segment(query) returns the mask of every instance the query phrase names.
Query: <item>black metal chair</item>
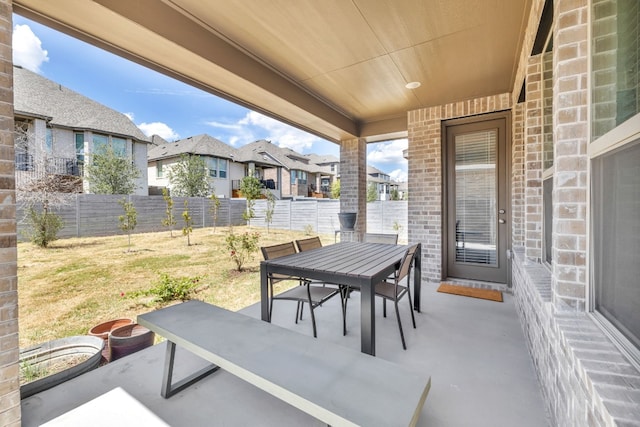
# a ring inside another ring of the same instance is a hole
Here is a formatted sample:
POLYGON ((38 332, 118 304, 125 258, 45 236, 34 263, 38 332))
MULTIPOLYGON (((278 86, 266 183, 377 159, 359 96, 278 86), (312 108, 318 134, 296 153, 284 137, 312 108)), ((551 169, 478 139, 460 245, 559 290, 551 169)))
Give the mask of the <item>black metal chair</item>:
MULTIPOLYGON (((342 306, 343 318, 343 335, 346 335, 346 308, 347 300, 346 302, 347 289, 348 287, 338 284, 333 283, 319 282, 312 281, 310 285, 318 285, 320 284, 325 285, 336 286, 340 293, 342 306)), ((319 237, 311 237, 311 238, 296 240, 295 243, 298 250, 300 252, 306 251, 322 247, 322 243, 319 237)), ((302 319, 303 303, 300 309, 300 319, 302 319)))
POLYGON ((363 238, 363 242, 370 243, 397 244, 398 239, 398 234, 394 234, 372 233, 365 233, 363 238))
POLYGON ((375 288, 375 295, 383 298, 383 316, 386 317, 386 301, 389 300, 394 302, 397 319, 403 347, 406 351, 406 345, 401 322, 398 305, 398 301, 407 294, 414 329, 416 328, 415 317, 413 312, 412 301, 410 290, 410 275, 414 259, 418 245, 416 244, 408 248, 392 281, 387 280, 377 284, 375 288), (406 277, 406 286, 400 284, 406 277))
MULTIPOLYGON (((339 294, 342 295, 339 288, 320 286, 317 283, 308 281, 303 278, 280 274, 270 274, 268 278, 269 282, 270 303, 269 310, 269 319, 271 320, 274 300, 285 300, 296 301, 297 305, 295 322, 298 323, 298 318, 302 316, 302 304, 306 302, 310 307, 314 338, 317 337, 317 332, 315 320, 314 309, 319 306, 332 297, 339 294), (300 286, 295 286, 274 296, 274 284, 283 281, 297 281, 300 286)), ((265 247, 261 247, 261 251, 265 260, 273 259, 288 255, 296 254, 296 250, 293 242, 292 242, 265 247)), ((343 325, 345 322, 343 308, 343 325)))

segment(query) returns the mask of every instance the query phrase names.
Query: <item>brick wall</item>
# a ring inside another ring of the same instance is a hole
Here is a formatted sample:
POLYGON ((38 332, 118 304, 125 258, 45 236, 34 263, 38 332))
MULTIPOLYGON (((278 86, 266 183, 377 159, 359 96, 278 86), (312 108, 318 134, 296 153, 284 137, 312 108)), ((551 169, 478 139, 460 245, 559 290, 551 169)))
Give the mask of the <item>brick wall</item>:
POLYGON ((341 212, 358 212, 357 220, 355 228, 358 234, 364 233, 366 229, 366 176, 366 143, 365 139, 359 138, 360 139, 342 140, 340 146, 340 153, 341 189, 340 202, 341 212))
POLYGON ((511 160, 511 199, 512 245, 514 247, 524 245, 524 230, 525 198, 524 176, 525 156, 524 150, 525 136, 524 132, 525 122, 525 104, 521 103, 515 105, 512 111, 512 137, 511 160))
POLYGON ((538 262, 542 259, 542 171, 543 123, 542 108, 543 104, 542 69, 542 55, 536 55, 528 59, 526 83, 525 140, 525 230, 525 254, 528 259, 538 262))
POLYGON ((20 426, 19 367, 17 271, 15 186, 14 177, 13 95, 12 32, 12 0, 0 0, 0 84, 2 88, 0 92, 0 240, 4 243, 0 249, 0 426, 20 426))
POLYGON ((587 269, 586 271, 588 157, 587 153, 588 137, 588 101, 589 9, 587 0, 556 1, 554 39, 554 118, 555 136, 553 198, 553 264, 554 298, 556 309, 584 312, 586 301, 587 269))
POLYGON ((409 244, 422 243, 422 268, 423 280, 438 282, 442 279, 442 234, 443 230, 442 211, 442 157, 441 126, 443 120, 458 118, 511 109, 511 94, 504 94, 492 96, 411 111, 408 114, 408 174, 411 178, 408 184, 409 199, 408 204, 408 234, 409 244))

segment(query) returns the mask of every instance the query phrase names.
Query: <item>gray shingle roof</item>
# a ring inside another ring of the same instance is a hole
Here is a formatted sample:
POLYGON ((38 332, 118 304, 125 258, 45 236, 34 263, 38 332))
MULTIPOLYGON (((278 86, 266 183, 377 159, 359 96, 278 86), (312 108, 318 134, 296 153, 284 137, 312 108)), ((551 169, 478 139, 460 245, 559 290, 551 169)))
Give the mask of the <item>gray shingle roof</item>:
POLYGON ((242 146, 238 150, 241 161, 256 161, 255 158, 259 158, 261 163, 265 163, 264 155, 266 154, 276 160, 279 166, 282 166, 289 170, 295 169, 313 173, 321 172, 323 170, 319 166, 309 161, 307 157, 288 148, 280 147, 266 140, 259 140, 242 146))
POLYGON ((182 154, 192 154, 196 155, 218 157, 238 161, 238 151, 234 148, 217 139, 205 134, 195 136, 186 138, 173 142, 169 142, 155 146, 150 146, 148 150, 148 161, 154 160, 178 157, 182 154))
POLYGON ((16 115, 23 114, 29 116, 50 118, 51 125, 77 129, 88 130, 120 136, 129 137, 139 141, 149 142, 149 138, 125 115, 101 104, 46 78, 22 67, 14 66, 14 108, 16 115))

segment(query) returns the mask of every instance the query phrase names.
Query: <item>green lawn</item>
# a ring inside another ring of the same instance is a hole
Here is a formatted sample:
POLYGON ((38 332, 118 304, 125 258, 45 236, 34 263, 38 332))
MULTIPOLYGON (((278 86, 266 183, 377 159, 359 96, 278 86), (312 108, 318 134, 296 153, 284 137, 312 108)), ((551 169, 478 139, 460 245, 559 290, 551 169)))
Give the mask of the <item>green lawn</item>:
MULTIPOLYGON (((215 232, 212 228, 195 229, 191 237, 192 246, 187 246, 187 239, 175 231, 172 239, 168 231, 132 235, 131 252, 128 248, 126 235, 90 238, 74 238, 55 241, 46 250, 27 243, 18 243, 19 332, 21 348, 58 338, 86 333, 91 327, 108 320, 124 317, 134 318, 139 314, 152 310, 158 306, 148 297, 134 297, 135 293, 153 286, 162 272, 175 277, 190 276, 202 276, 196 298, 233 310, 237 310, 259 301, 259 262, 262 258, 258 251, 242 272, 238 272, 226 246, 225 239, 230 229, 218 227, 215 232)), ((304 232, 295 232, 241 227, 234 227, 232 232, 239 234, 248 231, 258 231, 260 235, 260 246, 268 245, 307 237, 304 232)), ((325 244, 333 243, 333 235, 320 236, 325 244)))

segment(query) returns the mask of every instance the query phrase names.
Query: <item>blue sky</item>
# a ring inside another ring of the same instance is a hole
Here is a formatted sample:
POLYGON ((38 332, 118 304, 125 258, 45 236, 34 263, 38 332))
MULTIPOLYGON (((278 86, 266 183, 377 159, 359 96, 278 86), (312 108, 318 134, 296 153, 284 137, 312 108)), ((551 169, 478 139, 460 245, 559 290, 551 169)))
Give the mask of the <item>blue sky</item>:
MULTIPOLYGON (((147 135, 157 134, 170 141, 205 133, 233 146, 238 147, 259 139, 267 139, 278 145, 291 148, 301 153, 329 154, 339 157, 338 145, 297 129, 195 88, 29 20, 14 14, 13 54, 15 64, 23 66, 128 116, 147 135)), ((367 161, 371 165, 389 174, 396 180, 406 180, 407 166, 406 160, 402 158, 402 152, 407 146, 407 139, 368 145, 367 161)))

